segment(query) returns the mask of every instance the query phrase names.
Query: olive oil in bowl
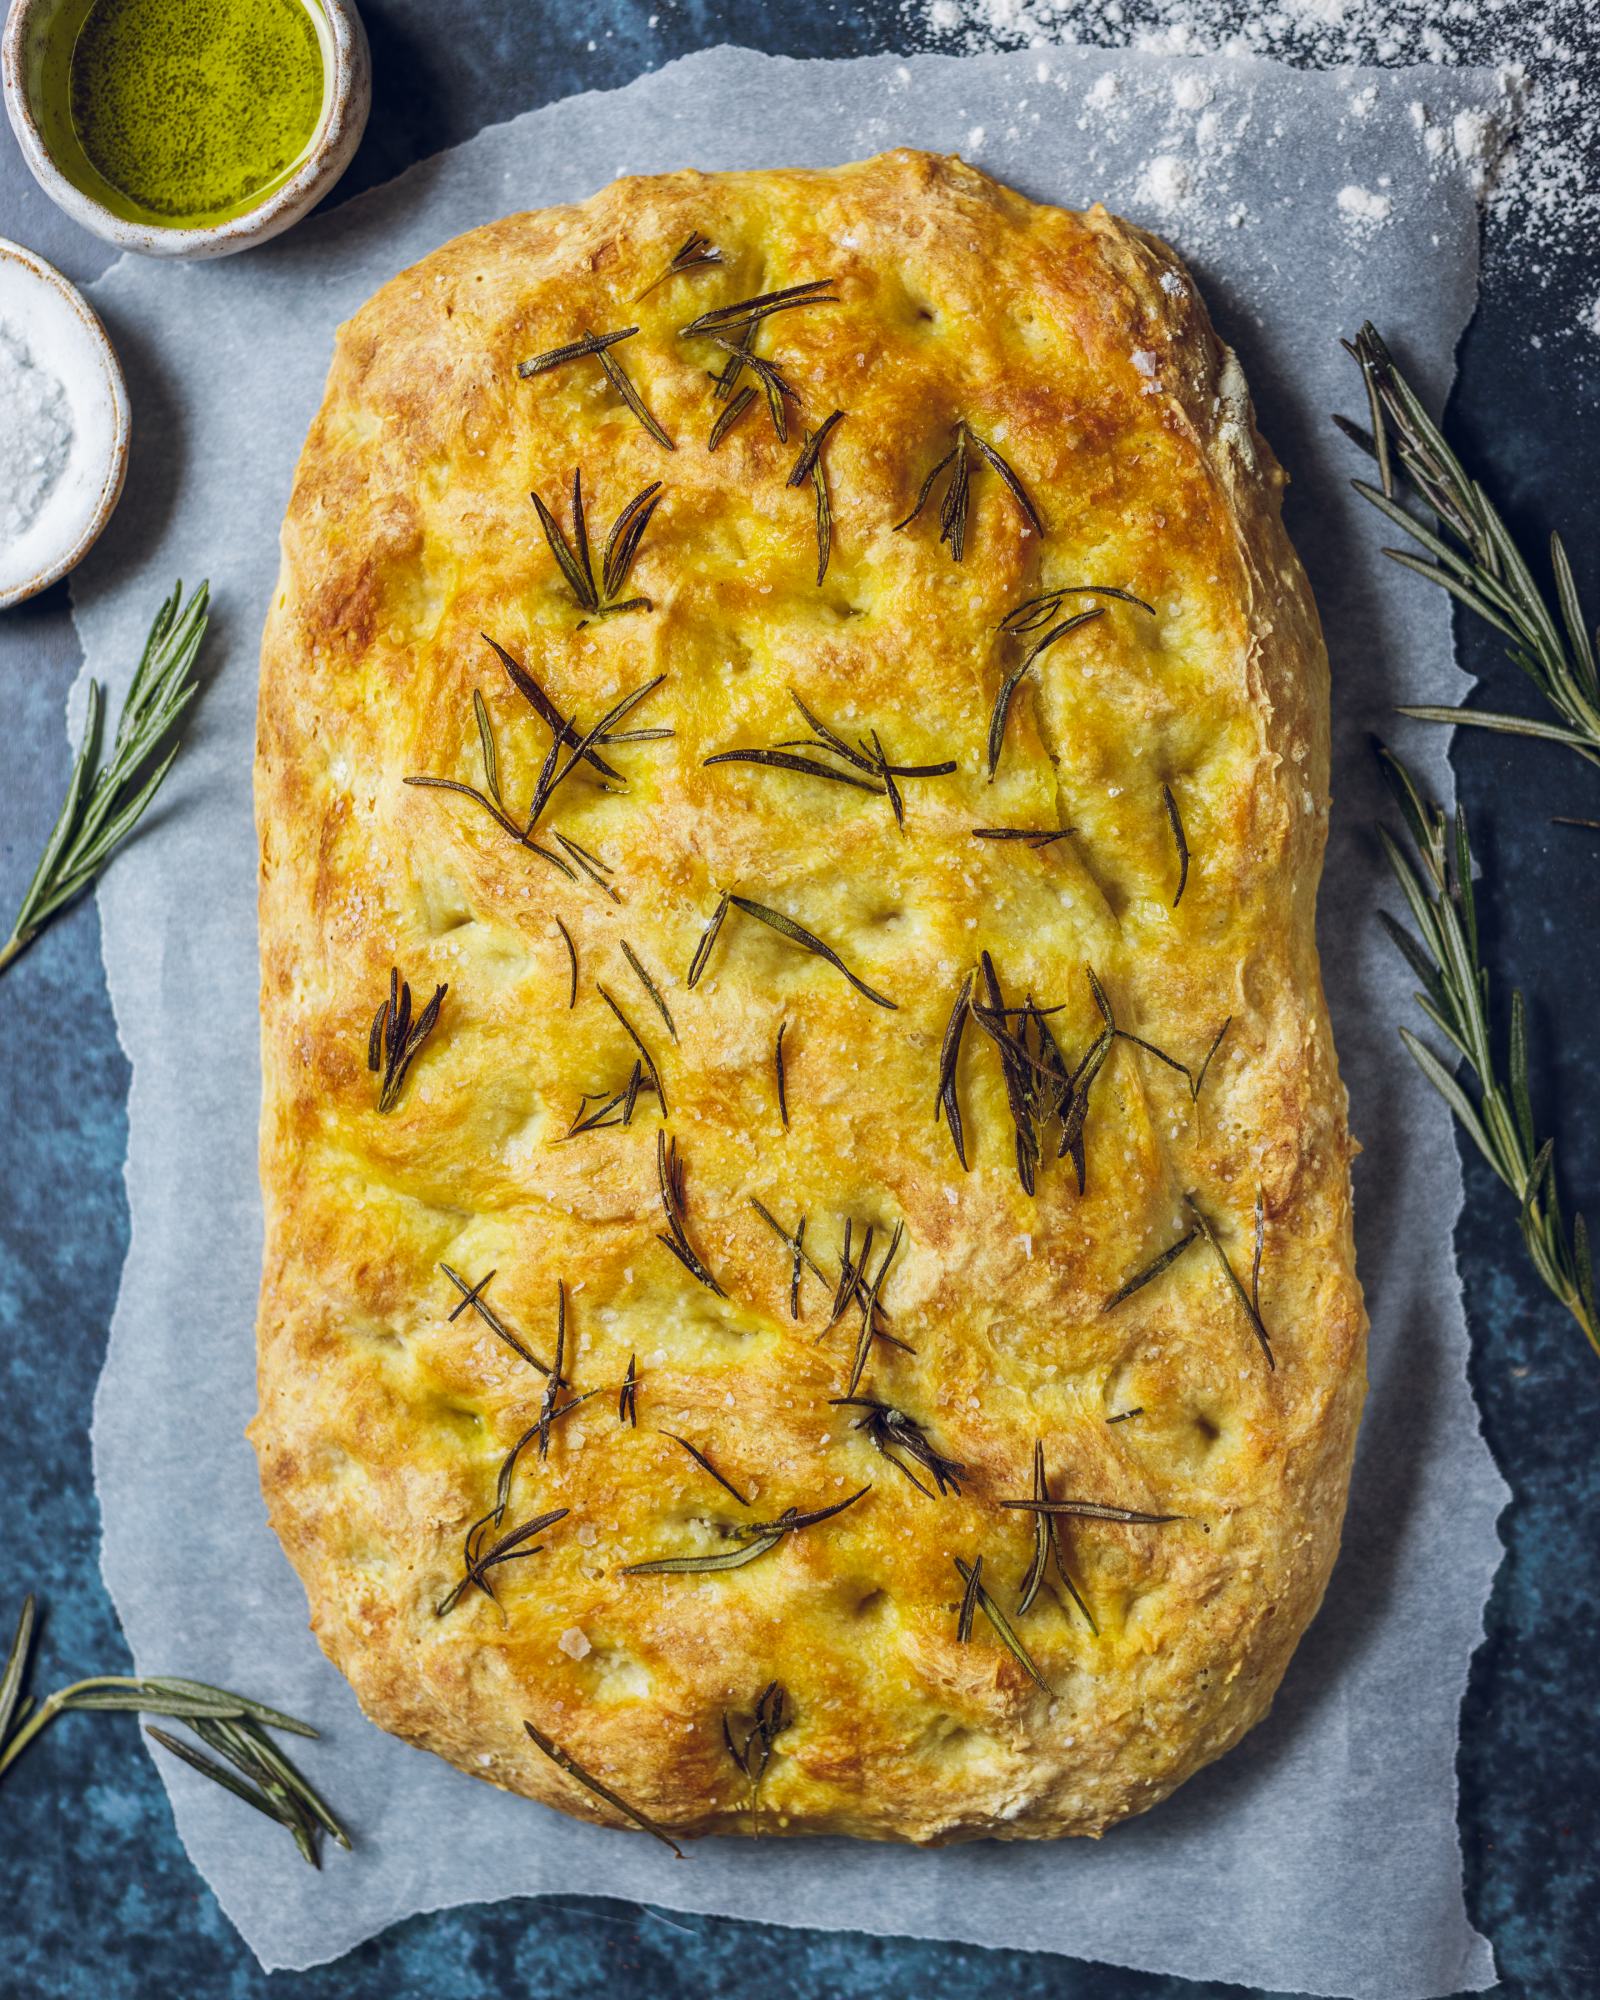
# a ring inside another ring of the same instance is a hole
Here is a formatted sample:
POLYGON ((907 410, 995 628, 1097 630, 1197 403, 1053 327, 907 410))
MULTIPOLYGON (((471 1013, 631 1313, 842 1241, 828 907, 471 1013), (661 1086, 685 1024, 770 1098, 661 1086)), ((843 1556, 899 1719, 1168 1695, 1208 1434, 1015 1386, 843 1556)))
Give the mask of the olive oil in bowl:
POLYGON ((209 227, 249 212, 285 182, 307 155, 324 113, 330 69, 327 22, 316 0, 84 0, 58 22, 46 100, 51 128, 44 136, 59 166, 84 192, 125 220, 185 231, 209 227))

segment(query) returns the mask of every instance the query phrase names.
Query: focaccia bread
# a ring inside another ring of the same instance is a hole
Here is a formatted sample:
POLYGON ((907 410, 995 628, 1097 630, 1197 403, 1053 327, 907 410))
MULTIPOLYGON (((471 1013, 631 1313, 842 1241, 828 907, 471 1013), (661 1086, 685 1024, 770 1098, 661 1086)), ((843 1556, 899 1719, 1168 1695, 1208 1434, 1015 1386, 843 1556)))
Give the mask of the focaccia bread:
POLYGON ((1262 1717, 1334 1561, 1364 1383, 1364 1317, 1352 1259, 1348 1131, 1312 934, 1329 799, 1327 658, 1241 375, 1173 251, 1113 216, 1038 207, 958 162, 903 151, 831 172, 674 173, 473 231, 392 280, 344 328, 295 481, 263 653, 258 745, 266 1237, 255 1441, 272 1522, 307 1589, 315 1631, 375 1722, 487 1779, 587 1818, 669 1832, 839 1832, 920 1842, 1090 1834, 1155 1803, 1262 1717))

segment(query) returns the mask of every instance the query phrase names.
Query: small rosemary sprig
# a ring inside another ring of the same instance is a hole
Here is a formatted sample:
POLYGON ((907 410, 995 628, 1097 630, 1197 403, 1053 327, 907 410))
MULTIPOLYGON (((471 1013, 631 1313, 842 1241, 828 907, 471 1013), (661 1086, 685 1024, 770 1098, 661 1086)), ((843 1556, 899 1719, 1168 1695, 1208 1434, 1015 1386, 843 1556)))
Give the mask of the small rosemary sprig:
POLYGON ((1553 533, 1550 544, 1556 609, 1548 603, 1498 510, 1462 465, 1369 322, 1346 348, 1361 368, 1372 424, 1370 435, 1340 416, 1333 420, 1378 464, 1379 486, 1353 481, 1356 490, 1433 559, 1428 561, 1405 550, 1385 549, 1390 558, 1443 588, 1507 638, 1509 656, 1561 718, 1560 723, 1460 707, 1406 706, 1400 712, 1419 719, 1535 737, 1566 744, 1591 764, 1600 765, 1600 672, 1563 542, 1553 533), (1433 516, 1437 533, 1396 497, 1403 478, 1433 516))
POLYGON ((543 1544, 527 1545, 535 1535, 566 1517, 570 1510, 561 1508, 543 1514, 500 1535, 485 1548, 482 1540, 490 1526, 498 1524, 502 1509, 475 1524, 468 1534, 464 1575, 435 1607, 435 1615, 442 1619, 452 1611, 468 1587, 476 1587, 493 1601, 498 1602, 489 1574, 492 1569, 542 1552, 543 1544))
POLYGON ((1006 1648, 1047 1696, 1054 1698, 1054 1691, 1045 1680, 1027 1649, 981 1580, 983 1559, 981 1553, 971 1566, 958 1556, 953 1559, 965 1587, 958 1619, 957 1641, 964 1643, 970 1639, 974 1607, 980 1609, 1006 1648))
POLYGON ((659 1196, 668 1229, 657 1233, 657 1238, 697 1280, 719 1297, 728 1296, 695 1249, 686 1231, 684 1204, 684 1166, 676 1138, 669 1139, 664 1131, 659 1131, 657 1155, 659 1196))
POLYGON ((825 577, 831 553, 833 524, 831 502, 823 459, 823 449, 833 430, 843 420, 844 412, 836 407, 815 432, 806 433, 804 445, 786 481, 788 488, 797 488, 809 481, 813 488, 818 556, 816 583, 820 586, 825 577))
MULTIPOLYGON (((1045 1018, 1058 1009, 1038 1007, 1030 998, 1020 1007, 1008 1006, 991 956, 986 949, 979 956, 987 1002, 970 999, 967 1011, 997 1047, 1015 1134, 1019 1180, 1027 1193, 1034 1194, 1047 1129, 1054 1120, 1060 1125, 1056 1158, 1072 1156, 1080 1195, 1086 1187, 1086 1151, 1083 1137, 1091 1088, 1118 1034, 1098 982, 1090 971, 1090 984, 1105 1025, 1078 1066, 1070 1070, 1045 1018)), ((955 1101, 955 1066, 959 1051, 959 1033, 947 1028, 946 1059, 941 1061, 941 1087, 948 1074, 951 1102, 955 1101)))
POLYGON ((462 1295, 448 1316, 452 1323, 469 1308, 479 1316, 495 1335, 524 1361, 542 1375, 548 1376, 552 1371, 505 1322, 483 1297, 483 1292, 497 1273, 493 1269, 472 1286, 450 1266, 441 1262, 439 1269, 462 1295))
POLYGON ((634 298, 634 303, 640 302, 673 277, 694 270, 720 265, 723 261, 721 253, 708 236, 694 229, 675 252, 665 267, 634 298))
MULTIPOLYGON (((496 654, 513 686, 530 704, 563 745, 573 747, 583 741, 573 719, 563 715, 529 669, 505 648, 487 634, 479 634, 496 654)), ((583 760, 603 779, 621 782, 621 774, 602 758, 594 745, 601 744, 661 740, 671 737, 674 732, 669 728, 621 730, 603 728, 587 737, 583 760)))
POLYGON ((670 451, 676 450, 675 443, 647 406, 612 351, 619 344, 637 335, 641 329, 636 325, 605 334, 595 334, 586 328, 579 339, 520 363, 517 373, 526 380, 571 362, 591 358, 598 361, 608 380, 630 412, 656 443, 670 451))
POLYGON ((703 975, 729 908, 743 912, 834 967, 866 998, 883 1009, 896 1010, 898 1003, 873 989, 857 976, 830 946, 783 912, 743 896, 725 892, 696 950, 685 983, 692 989, 703 975))
POLYGON ((671 1850, 680 1861, 686 1858, 682 1850, 668 1832, 639 1808, 626 1800, 587 1771, 569 1754, 530 1721, 524 1720, 525 1731, 541 1752, 566 1774, 671 1850))
POLYGON ((1007 721, 1016 690, 1025 675, 1044 652, 1066 635, 1102 617, 1104 612, 1097 607, 1073 615, 1051 627, 1028 651, 1018 665, 1007 674, 1001 684, 991 715, 987 746, 988 776, 991 783, 996 776, 1003 748, 1007 721))
POLYGON ((153 800, 178 751, 175 743, 151 766, 199 685, 190 675, 207 622, 208 586, 203 582, 183 605, 180 582, 157 612, 122 706, 108 758, 100 763, 104 694, 99 682, 89 681, 85 727, 63 802, 6 941, 0 945, 0 973, 15 960, 46 924, 92 883, 153 800))
POLYGON ((658 480, 640 491, 622 508, 611 527, 602 553, 599 579, 595 575, 582 497, 581 470, 574 470, 571 492, 572 536, 570 542, 556 517, 537 492, 530 493, 548 547, 579 606, 588 616, 579 627, 593 619, 609 617, 632 611, 653 609, 653 601, 645 596, 620 597, 649 523, 664 493, 658 480))
POLYGON ((859 736, 855 748, 821 720, 791 688, 790 697, 813 733, 810 738, 787 740, 773 747, 736 748, 715 753, 704 760, 706 766, 736 763, 772 768, 839 783, 888 799, 898 824, 904 827, 904 801, 898 784, 902 779, 947 776, 959 769, 955 761, 910 765, 890 762, 876 727, 870 731, 871 743, 859 736), (836 759, 843 769, 822 761, 814 752, 836 759))
POLYGON ((777 1737, 792 1725, 793 1717, 785 1690, 777 1680, 771 1680, 758 1697, 751 1712, 750 1725, 741 1744, 736 1741, 730 1713, 725 1710, 722 1718, 723 1740, 730 1756, 751 1787, 749 1807, 753 1831, 759 1832, 759 1790, 777 1737))
POLYGON ((36 1617, 36 1600, 31 1593, 25 1599, 0 1679, 0 1779, 57 1715, 76 1712, 129 1712, 183 1720, 224 1762, 216 1762, 169 1733, 151 1728, 149 1732, 163 1747, 291 1833, 304 1859, 319 1866, 318 1839, 325 1832, 347 1850, 352 1840, 322 1798, 266 1733, 269 1727, 314 1740, 318 1733, 311 1725, 248 1698, 211 1685, 172 1677, 94 1677, 60 1688, 35 1705, 26 1692, 36 1617))
MULTIPOLYGON (((668 1104, 658 1067, 648 1047, 609 990, 597 981, 596 991, 622 1027, 637 1051, 644 1084, 656 1096, 663 1116, 668 1114, 668 1104)), ((630 1100, 627 1116, 621 1121, 626 1124, 631 1116, 632 1104, 630 1100)), ((638 1085, 630 1085, 630 1090, 636 1092, 638 1085)))
POLYGON ((823 1508, 804 1512, 790 1507, 773 1522, 725 1527, 722 1533, 739 1539, 742 1545, 729 1550, 707 1554, 662 1558, 623 1566, 622 1575, 665 1575, 719 1573, 743 1567, 777 1547, 788 1536, 826 1521, 849 1508, 871 1490, 870 1483, 846 1499, 823 1508))
POLYGON ((911 511, 893 526, 893 533, 907 529, 921 513, 941 475, 950 470, 940 514, 940 543, 949 545, 953 561, 963 560, 970 507, 971 480, 974 455, 990 466, 1001 479, 1029 526, 1041 537, 1045 531, 1041 517, 1017 475, 997 451, 977 434, 965 419, 954 425, 955 445, 927 474, 911 511))
MULTIPOLYGON (((1060 1580, 1095 1636, 1099 1637, 1099 1627, 1067 1564, 1059 1516, 1042 1509, 1035 1513, 1033 1553, 1019 1592, 1017 1615, 1026 1615, 1043 1583, 1049 1561, 1053 1557, 1060 1580)), ((1039 1503, 1052 1499, 1047 1477, 1043 1441, 1036 1440, 1033 1459, 1033 1499, 1039 1503)))
POLYGON ((1065 599, 1078 596, 1105 596, 1128 603, 1155 615, 1155 607, 1125 589, 1101 584, 1059 587, 1024 601, 1008 611, 1000 622, 1000 630, 1015 635, 1024 635, 1052 624, 1058 617, 1065 599))
POLYGON ((960 1493, 960 1479, 968 1468, 940 1453, 931 1443, 923 1426, 899 1409, 871 1398, 852 1395, 828 1399, 833 1406, 856 1408, 866 1413, 854 1421, 853 1428, 864 1431, 877 1450, 920 1492, 929 1497, 960 1493), (905 1462, 905 1458, 912 1458, 926 1470, 934 1481, 934 1492, 929 1490, 905 1462))
POLYGON ((1496 1064, 1489 1027, 1490 980, 1480 956, 1472 861, 1465 811, 1458 808, 1453 824, 1422 792, 1401 761, 1380 747, 1379 759, 1412 843, 1414 859, 1384 830, 1383 844, 1420 935, 1415 938, 1382 912, 1379 917, 1423 986, 1416 1001, 1456 1053, 1448 1064, 1407 1028, 1399 1030, 1405 1046, 1519 1205, 1519 1227, 1541 1281, 1576 1320, 1599 1355, 1600 1325, 1588 1231, 1582 1215, 1575 1216, 1569 1241, 1558 1191, 1553 1139, 1538 1143, 1529 1090, 1526 1014, 1520 990, 1512 993, 1505 1075, 1496 1064), (1455 1074, 1455 1056, 1466 1060, 1475 1094, 1455 1074))
POLYGON ((831 294, 833 280, 808 281, 711 310, 680 330, 680 338, 703 338, 728 357, 714 384, 715 399, 729 404, 713 426, 708 446, 713 452, 726 433, 755 399, 753 390, 738 388, 740 376, 747 367, 761 385, 775 434, 780 442, 788 441, 787 403, 801 400, 773 362, 752 352, 757 327, 780 312, 838 302, 831 294))
POLYGON ((389 994, 376 1012, 368 1035, 367 1064, 369 1071, 382 1075, 377 1107, 380 1114, 392 1111, 399 1101, 409 1069, 437 1022, 448 986, 441 983, 420 1015, 413 1019, 410 984, 400 978, 397 968, 392 967, 389 994))

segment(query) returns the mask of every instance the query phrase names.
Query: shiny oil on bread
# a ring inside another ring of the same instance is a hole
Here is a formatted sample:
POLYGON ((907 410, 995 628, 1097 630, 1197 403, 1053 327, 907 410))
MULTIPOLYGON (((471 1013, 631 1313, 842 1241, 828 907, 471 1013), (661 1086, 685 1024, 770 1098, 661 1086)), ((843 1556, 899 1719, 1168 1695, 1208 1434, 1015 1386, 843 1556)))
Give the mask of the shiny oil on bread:
POLYGON ((684 1834, 837 1832, 919 1842, 1094 1833, 1155 1803, 1261 1719, 1334 1561, 1363 1390, 1365 1321, 1352 1258, 1348 1133, 1313 937, 1328 806, 1328 669, 1310 591, 1279 519, 1283 478, 1185 268, 1164 244, 1108 214, 1037 206, 959 162, 903 151, 839 170, 647 177, 463 235, 389 283, 344 327, 295 480, 263 652, 258 745, 266 1238, 255 1442, 272 1522, 306 1587, 316 1633, 378 1724, 492 1781, 588 1818, 684 1834))

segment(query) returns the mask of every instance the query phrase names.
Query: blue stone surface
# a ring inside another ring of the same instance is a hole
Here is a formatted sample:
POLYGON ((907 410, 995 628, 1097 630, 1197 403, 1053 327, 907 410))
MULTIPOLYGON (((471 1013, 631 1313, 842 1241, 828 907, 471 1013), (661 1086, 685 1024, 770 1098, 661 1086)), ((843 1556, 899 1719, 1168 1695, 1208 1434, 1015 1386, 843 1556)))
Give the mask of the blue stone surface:
MULTIPOLYGON (((1025 2000, 1223 2000, 1242 1991, 1046 1957, 662 1914, 589 1896, 468 1908, 410 1920, 330 1967, 306 1974, 262 1974, 181 1852, 161 1788, 125 1716, 60 1720, 6 1779, 0 1802, 0 1995, 82 2000, 150 1994, 355 2000, 410 1993, 479 2000, 595 1991, 714 2000, 888 2000, 931 1993, 957 2000, 997 1991, 1025 2000)), ((1597 1547, 1600 1543, 1600 1362, 1531 1273, 1506 1193, 1473 1155, 1458 1245, 1486 1434, 1516 1496, 1502 1523, 1507 1547, 1462 1716, 1460 1815, 1469 1908, 1496 1946, 1507 1995, 1570 2000, 1600 1995, 1600 1778, 1597 1547)), ((0 982, 0 1463, 7 1531, 0 1539, 0 1624, 35 1590, 45 1607, 34 1687, 128 1668, 127 1650, 100 1580, 88 1441, 90 1410, 128 1232, 122 1180, 128 1080, 103 985, 95 909, 86 902, 54 924, 0 982)), ((542 0, 373 0, 363 8, 375 54, 374 119, 339 199, 522 109, 586 88, 612 87, 677 55, 725 40, 806 57, 913 47, 915 18, 889 0, 844 9, 725 0, 542 0)), ((1463 731, 1454 754, 1482 862, 1486 954, 1503 986, 1529 992, 1538 1117, 1558 1138, 1565 1188, 1600 1216, 1600 834, 1551 825, 1555 812, 1600 819, 1600 773, 1554 745, 1463 731)), ((1600 607, 1600 542, 1592 535, 1593 467, 1600 462, 1600 372, 1595 344, 1572 331, 1600 284, 1592 245, 1538 293, 1490 266, 1450 412, 1451 430, 1531 551, 1563 526, 1591 609, 1600 607)), ((0 618, 0 910, 7 927, 65 784, 62 702, 79 665, 63 585, 0 618)), ((8 143, 0 145, 0 229, 86 280, 110 258, 48 205, 8 143)), ((1488 681, 1482 705, 1538 711, 1492 635, 1463 623, 1461 657, 1488 681)), ((1600 74, 1600 32, 1590 20, 1590 74, 1600 74)), ((1486 23, 1478 59, 1499 57, 1486 23)))

